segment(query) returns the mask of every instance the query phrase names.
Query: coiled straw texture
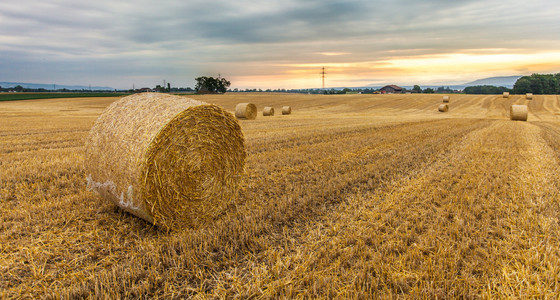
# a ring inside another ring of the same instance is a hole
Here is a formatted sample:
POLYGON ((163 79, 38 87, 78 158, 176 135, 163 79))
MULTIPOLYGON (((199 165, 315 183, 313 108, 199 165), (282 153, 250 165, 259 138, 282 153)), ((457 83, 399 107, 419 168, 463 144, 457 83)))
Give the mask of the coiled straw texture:
POLYGON ((238 103, 235 109, 235 117, 238 119, 253 120, 256 118, 257 114, 257 108, 255 104, 249 103, 238 103))
POLYGON ((528 115, 528 107, 525 105, 511 105, 510 110, 510 119, 512 120, 527 121, 528 115))
POLYGON ((86 145, 86 164, 88 186, 126 211, 165 229, 177 229, 194 226, 210 220, 223 212, 229 205, 236 194, 239 178, 243 171, 246 154, 243 134, 238 123, 231 114, 218 106, 178 96, 154 93, 143 93, 125 97, 108 106, 92 127, 86 145))
POLYGON ((272 107, 264 107, 263 112, 263 116, 274 116, 274 108, 272 107))

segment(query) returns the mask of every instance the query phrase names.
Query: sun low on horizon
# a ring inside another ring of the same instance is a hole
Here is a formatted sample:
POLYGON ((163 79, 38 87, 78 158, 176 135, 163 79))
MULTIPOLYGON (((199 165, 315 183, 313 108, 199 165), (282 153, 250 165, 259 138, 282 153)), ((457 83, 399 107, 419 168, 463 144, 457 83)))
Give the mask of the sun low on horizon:
POLYGON ((155 3, 145 0, 136 0, 129 3, 114 3, 106 0, 78 5, 69 0, 45 3, 37 0, 0 4, 0 69, 0 82, 19 82, 108 86, 120 89, 145 86, 150 87, 167 82, 176 87, 194 87, 194 78, 201 76, 223 76, 232 82, 231 88, 289 89, 322 87, 322 71, 325 67, 325 87, 351 87, 390 84, 411 85, 458 84, 488 77, 560 72, 560 24, 556 16, 560 3, 545 0, 500 2, 475 0, 449 3, 441 1, 384 0, 368 1, 241 1, 234 4, 223 0, 179 2, 168 0, 155 3))

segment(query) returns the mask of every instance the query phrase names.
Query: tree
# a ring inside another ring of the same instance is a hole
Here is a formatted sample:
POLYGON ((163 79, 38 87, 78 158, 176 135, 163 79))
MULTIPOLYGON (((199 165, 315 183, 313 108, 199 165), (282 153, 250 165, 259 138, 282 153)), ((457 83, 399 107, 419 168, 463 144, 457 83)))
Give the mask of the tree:
POLYGON ((201 93, 225 93, 230 85, 230 81, 229 81, 224 78, 216 78, 203 76, 194 79, 198 82, 195 87, 196 92, 201 93))
POLYGON ((438 93, 451 93, 454 91, 450 89, 448 85, 448 87, 440 86, 442 87, 438 87, 436 91, 438 93))
POLYGON ((420 86, 418 85, 414 85, 412 89, 412 91, 416 92, 417 93, 422 93, 422 90, 420 86))
POLYGON ((560 73, 556 74, 533 74, 530 76, 524 76, 518 79, 514 85, 514 92, 518 94, 528 93, 539 94, 556 94, 560 93, 560 73))
POLYGON ((427 88, 423 90, 423 93, 434 93, 435 91, 431 88, 427 88))
POLYGON ((512 92, 512 90, 505 87, 500 87, 489 85, 481 85, 477 86, 471 86, 467 87, 462 91, 466 94, 501 94, 504 92, 512 92))
POLYGON ((528 76, 524 76, 516 81, 515 85, 514 83, 513 92, 516 94, 521 94, 530 93, 532 92, 531 85, 531 81, 529 77, 528 76))
POLYGON ((165 92, 165 88, 160 85, 156 85, 155 90, 157 92, 165 92))

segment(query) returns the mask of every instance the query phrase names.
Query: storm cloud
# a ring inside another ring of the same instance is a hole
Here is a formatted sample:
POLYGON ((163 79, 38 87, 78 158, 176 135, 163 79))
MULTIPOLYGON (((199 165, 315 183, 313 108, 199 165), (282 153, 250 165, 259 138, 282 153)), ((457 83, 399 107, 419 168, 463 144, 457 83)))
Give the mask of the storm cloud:
MULTIPOLYGON (((220 74, 231 80, 234 87, 318 87, 319 65, 325 65, 331 69, 331 76, 342 82, 359 82, 363 84, 370 80, 409 80, 421 78, 407 75, 416 72, 413 64, 390 65, 392 61, 441 57, 464 57, 455 54, 466 54, 467 58, 492 54, 518 54, 526 59, 537 58, 544 53, 560 53, 560 25, 556 15, 560 8, 560 2, 547 0, 523 1, 472 1, 358 0, 348 1, 322 0, 242 1, 194 0, 189 1, 167 0, 157 1, 135 0, 124 3, 106 0, 84 3, 68 0, 23 0, 0 2, 0 81, 16 81, 67 84, 89 84, 126 88, 161 84, 164 79, 176 86, 193 86, 195 76, 220 74)), ((464 81, 491 75, 516 75, 509 72, 522 71, 527 73, 545 71, 532 62, 514 61, 502 69, 480 70, 480 74, 463 74, 464 81)), ((560 66, 560 61, 550 61, 552 68, 560 66)), ((427 72, 426 81, 438 79, 427 72)), ((457 80, 461 80, 460 74, 452 74, 457 80)))

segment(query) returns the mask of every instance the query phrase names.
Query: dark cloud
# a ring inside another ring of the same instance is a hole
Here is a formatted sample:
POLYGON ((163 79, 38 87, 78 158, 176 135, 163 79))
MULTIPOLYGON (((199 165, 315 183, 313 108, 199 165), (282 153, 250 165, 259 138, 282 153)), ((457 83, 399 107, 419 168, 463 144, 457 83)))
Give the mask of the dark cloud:
POLYGON ((170 76, 183 81, 191 80, 199 72, 214 72, 224 70, 233 76, 282 72, 276 65, 383 61, 391 58, 446 53, 460 53, 478 49, 494 48, 555 51, 560 43, 560 25, 556 15, 560 8, 560 2, 546 0, 522 1, 473 0, 463 1, 434 0, 428 1, 406 0, 300 0, 235 1, 215 0, 164 0, 160 1, 138 0, 123 2, 104 0, 80 3, 72 0, 54 0, 50 1, 28 0, 0 4, 0 54, 2 58, 0 80, 9 81, 15 78, 32 78, 38 80, 50 70, 61 80, 70 83, 117 78, 116 87, 127 86, 137 78, 159 78, 170 76), (319 53, 338 52, 345 55, 325 56, 319 53))

